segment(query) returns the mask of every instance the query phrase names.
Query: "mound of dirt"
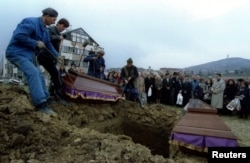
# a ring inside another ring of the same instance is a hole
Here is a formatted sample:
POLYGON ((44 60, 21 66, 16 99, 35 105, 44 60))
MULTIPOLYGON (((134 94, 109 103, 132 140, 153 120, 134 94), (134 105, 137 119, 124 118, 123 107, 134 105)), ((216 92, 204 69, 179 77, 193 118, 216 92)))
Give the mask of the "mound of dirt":
POLYGON ((7 87, 2 85, 0 87, 0 163, 16 162, 21 163, 34 163, 45 162, 50 163, 54 162, 77 163, 87 162, 92 163, 118 162, 122 163, 131 162, 159 163, 170 162, 176 161, 168 158, 169 149, 168 142, 168 137, 173 127, 182 114, 180 110, 175 110, 163 105, 151 105, 144 108, 140 108, 137 103, 126 101, 121 101, 114 103, 102 103, 86 102, 82 103, 76 102, 66 106, 59 103, 55 103, 51 105, 57 114, 56 116, 48 116, 34 110, 29 98, 28 94, 22 87, 16 86, 7 87))

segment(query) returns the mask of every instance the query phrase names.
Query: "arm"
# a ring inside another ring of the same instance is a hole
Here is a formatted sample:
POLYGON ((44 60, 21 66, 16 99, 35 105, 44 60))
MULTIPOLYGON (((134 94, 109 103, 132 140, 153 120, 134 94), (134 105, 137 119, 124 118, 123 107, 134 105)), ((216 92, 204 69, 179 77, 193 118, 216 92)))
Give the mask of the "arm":
POLYGON ((31 37, 32 33, 35 32, 35 26, 32 22, 31 20, 27 19, 23 19, 21 23, 19 24, 18 25, 15 31, 14 32, 13 36, 14 40, 17 40, 17 43, 20 43, 25 46, 29 48, 35 49, 38 40, 36 40, 32 38, 31 37))
POLYGON ((121 71, 121 78, 124 83, 126 79, 126 75, 124 74, 126 74, 124 68, 125 70, 124 66, 121 71))
POLYGON ((225 83, 222 79, 214 89, 213 92, 216 94, 224 92, 226 85, 225 87, 225 83))
POLYGON ((105 61, 102 57, 102 64, 101 65, 103 70, 103 72, 106 66, 105 63, 105 61))
POLYGON ((94 61, 96 57, 96 55, 87 55, 89 56, 85 57, 83 61, 85 62, 94 61))

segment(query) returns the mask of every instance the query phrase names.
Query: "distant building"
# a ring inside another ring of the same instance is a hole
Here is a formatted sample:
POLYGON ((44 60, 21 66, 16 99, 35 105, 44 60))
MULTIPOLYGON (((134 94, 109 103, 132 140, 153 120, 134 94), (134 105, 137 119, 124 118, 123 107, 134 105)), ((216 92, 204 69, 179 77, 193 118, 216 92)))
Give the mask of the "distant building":
POLYGON ((85 31, 81 28, 77 28, 77 29, 67 31, 62 34, 66 37, 65 38, 63 41, 61 49, 61 56, 65 57, 64 58, 64 63, 66 67, 66 69, 69 68, 71 63, 73 62, 78 66, 86 71, 87 71, 88 65, 87 63, 81 61, 85 58, 83 57, 85 57, 91 53, 93 53, 99 49, 103 49, 104 48, 100 47, 98 43, 85 31), (83 45, 86 40, 89 40, 89 44, 84 48, 83 45))
POLYGON ((235 74, 236 72, 236 70, 228 70, 228 74, 235 74))
POLYGON ((182 72, 182 69, 176 68, 160 68, 160 71, 164 73, 164 75, 167 71, 168 72, 171 74, 173 74, 175 72, 182 72))

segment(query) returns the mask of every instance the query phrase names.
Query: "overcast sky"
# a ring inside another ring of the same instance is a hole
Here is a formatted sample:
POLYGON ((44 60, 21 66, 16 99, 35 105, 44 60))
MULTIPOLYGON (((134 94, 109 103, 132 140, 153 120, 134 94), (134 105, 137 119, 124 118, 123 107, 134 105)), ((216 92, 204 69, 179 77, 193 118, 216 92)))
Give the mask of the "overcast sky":
POLYGON ((238 57, 250 59, 250 0, 1 0, 0 3, 1 8, 0 13, 1 26, 0 35, 0 50, 4 51, 16 26, 23 18, 41 16, 43 9, 49 7, 56 9, 59 13, 58 19, 65 17, 70 21, 71 27, 73 29, 81 27, 98 43, 105 49, 105 57, 107 68, 120 67, 126 64, 126 60, 130 57, 134 60, 134 64, 138 67, 158 69, 163 67, 182 68, 201 64, 226 58, 228 54, 231 57, 238 57))

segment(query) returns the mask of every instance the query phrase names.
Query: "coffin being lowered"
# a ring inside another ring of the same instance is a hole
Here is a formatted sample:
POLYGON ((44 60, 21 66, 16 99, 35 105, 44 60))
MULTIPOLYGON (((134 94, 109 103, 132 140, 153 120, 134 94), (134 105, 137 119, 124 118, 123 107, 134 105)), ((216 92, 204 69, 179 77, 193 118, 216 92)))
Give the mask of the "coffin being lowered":
POLYGON ((65 93, 71 98, 75 98, 73 99, 80 98, 90 100, 100 100, 104 101, 115 102, 122 98, 122 92, 120 86, 116 84, 87 75, 74 72, 75 73, 67 73, 62 79, 62 81, 65 87, 65 93))

